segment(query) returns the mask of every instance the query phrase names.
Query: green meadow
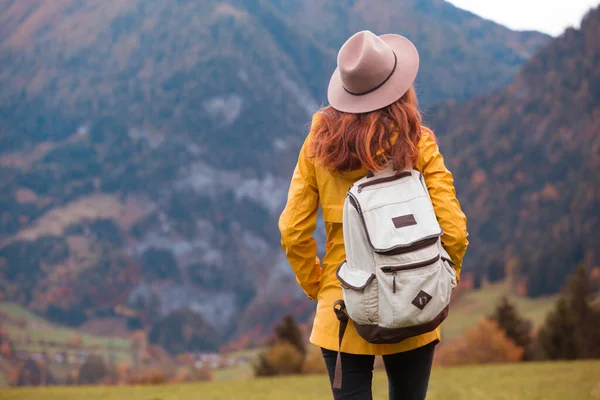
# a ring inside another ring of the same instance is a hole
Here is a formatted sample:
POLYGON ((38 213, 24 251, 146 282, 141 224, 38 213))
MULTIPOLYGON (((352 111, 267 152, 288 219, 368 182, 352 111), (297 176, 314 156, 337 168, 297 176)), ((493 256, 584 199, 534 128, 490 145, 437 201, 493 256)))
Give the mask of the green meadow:
MULTIPOLYGON (((565 400, 600 399, 600 361, 580 361, 578 362, 532 363, 442 368, 435 368, 431 380, 428 400, 565 400)), ((298 376, 296 377, 255 379, 188 384, 155 386, 117 387, 74 387, 7 389, 0 390, 0 399, 5 400, 150 400, 214 400, 247 399, 284 400, 331 399, 326 376, 298 376)), ((376 371, 374 381, 374 399, 387 399, 386 389, 387 383, 384 371, 376 371)))
POLYGON ((119 338, 112 338, 104 336, 99 336, 82 333, 74 329, 54 324, 36 315, 22 306, 14 303, 0 302, 0 311, 14 319, 23 319, 28 325, 24 328, 8 323, 3 324, 3 326, 12 340, 22 340, 28 337, 32 342, 29 344, 17 343, 16 348, 19 350, 25 350, 29 352, 39 352, 45 349, 49 354, 53 354, 56 350, 49 346, 41 347, 40 342, 42 341, 66 344, 75 336, 81 337, 82 346, 96 346, 101 354, 106 355, 106 349, 110 346, 114 348, 114 354, 117 361, 127 361, 130 357, 130 345, 128 340, 119 338))

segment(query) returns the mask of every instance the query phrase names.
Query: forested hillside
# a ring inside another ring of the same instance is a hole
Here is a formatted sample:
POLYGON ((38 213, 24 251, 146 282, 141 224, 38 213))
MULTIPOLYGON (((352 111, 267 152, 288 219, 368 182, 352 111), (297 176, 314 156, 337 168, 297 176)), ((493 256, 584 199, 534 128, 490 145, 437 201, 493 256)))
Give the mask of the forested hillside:
POLYGON ((525 65, 514 83, 504 90, 463 103, 451 104, 432 111, 430 121, 437 132, 457 181, 458 192, 468 216, 471 244, 466 265, 473 271, 484 273, 493 280, 501 279, 507 274, 526 285, 527 293, 534 296, 557 292, 564 284, 564 278, 579 262, 599 265, 598 238, 600 234, 600 74, 600 9, 596 8, 587 15, 580 30, 570 29, 535 56, 525 65))

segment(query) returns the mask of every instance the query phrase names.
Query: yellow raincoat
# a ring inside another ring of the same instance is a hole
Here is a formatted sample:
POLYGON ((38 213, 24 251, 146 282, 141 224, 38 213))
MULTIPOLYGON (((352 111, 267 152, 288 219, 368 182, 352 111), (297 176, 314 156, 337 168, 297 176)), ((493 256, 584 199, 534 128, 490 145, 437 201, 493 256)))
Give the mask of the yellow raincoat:
MULTIPOLYGON (((316 164, 314 158, 307 157, 307 144, 311 136, 310 132, 299 154, 298 163, 292 177, 287 204, 279 220, 283 248, 300 285, 309 298, 318 301, 315 319, 310 338, 311 343, 326 349, 337 351, 339 323, 334 313, 332 303, 342 298, 341 286, 335 274, 336 269, 346 259, 342 226, 342 210, 346 194, 353 183, 367 174, 365 169, 342 174, 335 174, 316 164), (317 257, 317 245, 312 236, 315 229, 319 206, 322 210, 326 231, 326 252, 322 265, 317 257)), ((452 176, 445 166, 434 137, 427 128, 423 127, 419 145, 419 157, 416 167, 424 176, 438 220, 444 232, 442 244, 454 262, 458 278, 462 265, 462 261, 468 245, 465 216, 456 197, 452 176)), ((353 354, 385 355, 414 349, 440 339, 440 329, 411 338, 397 344, 370 344, 360 337, 350 321, 344 336, 341 351, 353 354)), ((312 132, 318 117, 318 113, 313 117, 312 132)))

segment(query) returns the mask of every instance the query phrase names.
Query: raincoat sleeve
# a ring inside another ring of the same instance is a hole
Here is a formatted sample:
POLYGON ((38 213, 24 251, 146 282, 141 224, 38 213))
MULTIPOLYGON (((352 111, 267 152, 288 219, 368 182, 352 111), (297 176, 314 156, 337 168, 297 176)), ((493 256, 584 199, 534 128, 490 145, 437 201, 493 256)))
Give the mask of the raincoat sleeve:
POLYGON ((287 258, 296 276, 296 280, 307 295, 312 300, 316 300, 319 289, 319 284, 322 272, 317 254, 317 244, 312 235, 316 227, 319 203, 319 197, 313 159, 306 157, 307 138, 300 152, 298 162, 294 171, 289 190, 287 203, 284 210, 279 219, 279 227, 281 234, 281 242, 287 258))
POLYGON ((454 263, 455 269, 459 280, 464 256, 468 246, 466 217, 461 208, 457 198, 452 174, 446 167, 434 136, 428 130, 423 130, 419 145, 419 158, 416 168, 422 172, 429 192, 438 221, 444 233, 441 239, 443 246, 454 263))

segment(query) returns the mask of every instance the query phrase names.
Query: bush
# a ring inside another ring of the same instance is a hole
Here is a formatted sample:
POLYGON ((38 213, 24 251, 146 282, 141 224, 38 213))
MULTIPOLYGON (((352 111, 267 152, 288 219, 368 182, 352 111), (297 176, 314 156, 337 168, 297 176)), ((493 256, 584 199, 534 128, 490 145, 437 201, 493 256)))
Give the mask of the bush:
POLYGON ((254 367, 255 376, 266 376, 287 375, 298 374, 302 372, 303 366, 303 355, 295 346, 288 342, 284 341, 280 341, 271 346, 260 355, 257 363, 254 367))
POLYGON ((200 368, 191 368, 191 372, 190 379, 191 382, 204 381, 210 381, 214 380, 214 374, 212 370, 209 366, 204 366, 200 368))
MULTIPOLYGON (((264 376, 283 375, 298 374, 303 372, 303 366, 307 351, 305 341, 302 332, 292 316, 288 315, 274 329, 275 337, 269 347, 260 355, 257 363, 254 367, 256 376, 264 376)), ((312 367, 307 365, 307 371, 317 366, 317 361, 311 360, 312 367)))
POLYGON ((302 355, 306 355, 306 347, 304 338, 302 332, 293 317, 289 315, 287 315, 280 324, 275 327, 276 340, 288 342, 298 349, 302 355))
POLYGON ((172 383, 180 383, 189 382, 190 380, 191 372, 189 368, 185 367, 181 367, 176 370, 175 375, 171 378, 169 382, 172 383))
POLYGON ((307 375, 316 374, 323 374, 327 373, 326 366, 322 354, 321 350, 316 346, 310 346, 307 352, 306 357, 302 366, 302 373, 307 375))
POLYGON ((169 376, 163 371, 156 367, 152 367, 142 371, 137 375, 130 379, 127 383, 137 385, 158 385, 167 383, 169 380, 169 376))
POLYGON ((442 344, 436 353, 436 365, 446 366, 455 365, 517 362, 521 360, 523 355, 524 349, 516 345, 513 341, 508 338, 503 330, 499 328, 497 323, 488 319, 482 319, 476 326, 465 330, 463 339, 445 344, 442 344))
POLYGON ((109 371, 102 357, 95 355, 89 356, 81 367, 78 374, 78 384, 96 384, 101 382, 109 376, 109 371))
POLYGON ((212 370, 208 367, 197 368, 193 367, 182 367, 178 368, 174 376, 170 381, 170 383, 200 382, 201 381, 212 381, 214 377, 212 370))

